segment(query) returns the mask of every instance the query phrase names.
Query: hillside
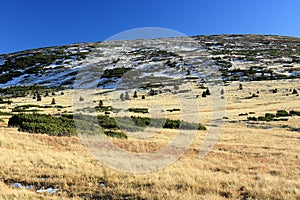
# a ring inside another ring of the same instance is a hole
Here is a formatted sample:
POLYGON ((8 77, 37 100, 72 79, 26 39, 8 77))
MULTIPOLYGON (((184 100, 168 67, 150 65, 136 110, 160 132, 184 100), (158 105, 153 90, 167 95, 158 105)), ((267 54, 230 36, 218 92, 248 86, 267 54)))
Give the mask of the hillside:
POLYGON ((300 82, 300 39, 280 36, 262 35, 212 35, 175 38, 96 42, 44 48, 0 55, 0 199, 129 199, 148 200, 165 199, 258 200, 262 199, 279 200, 300 200, 300 106, 299 102, 300 82))
POLYGON ((95 67, 102 72, 96 75, 100 77, 97 83, 91 83, 99 88, 114 88, 121 75, 129 70, 134 69, 138 70, 140 78, 149 76, 182 79, 190 77, 201 79, 205 79, 207 74, 206 66, 212 67, 213 66, 217 67, 223 80, 267 80, 299 78, 300 55, 300 39, 296 38, 277 36, 249 35, 218 35, 214 36, 196 36, 189 38, 178 38, 125 41, 109 41, 105 42, 76 44, 63 46, 29 50, 10 54, 0 55, 0 87, 5 87, 19 85, 34 85, 36 84, 48 87, 59 87, 72 88, 79 71, 81 74, 84 69, 91 71, 95 67), (111 69, 126 67, 126 71, 122 72, 111 69))

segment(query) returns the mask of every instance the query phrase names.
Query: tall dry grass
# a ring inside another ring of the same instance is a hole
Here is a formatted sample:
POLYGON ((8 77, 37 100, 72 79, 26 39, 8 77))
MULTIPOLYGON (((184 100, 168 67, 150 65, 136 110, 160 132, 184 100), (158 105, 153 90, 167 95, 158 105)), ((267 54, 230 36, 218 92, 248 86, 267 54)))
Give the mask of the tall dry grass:
MULTIPOLYGON (((272 82, 248 83, 243 83, 243 91, 237 90, 238 84, 234 83, 226 88, 227 108, 226 115, 229 119, 225 122, 219 142, 205 159, 199 159, 199 150, 207 131, 199 131, 193 143, 180 159, 162 169, 150 173, 140 174, 134 174, 118 171, 102 164, 84 147, 79 138, 71 137, 51 137, 46 135, 21 133, 14 128, 0 127, 0 199, 7 199, 102 199, 210 199, 214 200, 229 199, 249 199, 296 200, 300 199, 300 131, 290 131, 287 127, 300 127, 299 117, 290 117, 288 122, 266 122, 255 124, 247 124, 245 116, 238 116, 239 113, 254 112, 256 116, 269 112, 275 112, 279 109, 300 110, 299 97, 295 95, 287 95, 287 88, 295 87, 298 82, 272 82), (13 182, 18 182, 24 185, 34 184, 38 189, 50 187, 59 188, 58 194, 37 194, 34 189, 30 190, 20 189, 11 187, 13 182), (249 93, 260 90, 259 98, 246 99, 249 93), (279 94, 271 94, 268 89, 279 88, 279 94), (105 188, 99 184, 104 182, 105 188)), ((150 152, 158 149, 165 145, 174 136, 174 132, 170 130, 165 130, 145 142, 131 137, 127 140, 115 139, 112 142, 122 148, 134 152, 150 152)), ((210 109, 207 105, 210 97, 206 99, 200 99, 203 122, 207 125, 210 109)), ((55 97, 57 105, 71 106, 70 96, 72 91, 65 91, 65 96, 55 97)), ((172 97, 168 96, 149 99, 152 103, 166 101, 166 108, 174 108, 175 102, 168 104, 172 97)), ((20 104, 36 103, 29 98, 17 98, 10 107, 20 104)), ((131 104, 143 107, 148 105, 146 100, 136 100, 131 104)), ((176 118, 181 114, 171 113, 170 117, 176 118)), ((47 113, 58 112, 52 109, 43 111, 47 113)), ((107 105, 109 96, 100 97, 95 98, 104 98, 107 105)), ((71 110, 70 106, 64 110, 71 110)))

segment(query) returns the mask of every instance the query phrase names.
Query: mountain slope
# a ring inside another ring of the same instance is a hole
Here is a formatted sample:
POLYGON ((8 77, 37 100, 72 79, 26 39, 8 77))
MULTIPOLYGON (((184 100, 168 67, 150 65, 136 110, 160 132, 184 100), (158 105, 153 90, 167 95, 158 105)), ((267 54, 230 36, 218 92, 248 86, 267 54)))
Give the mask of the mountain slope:
POLYGON ((0 88, 18 85, 40 85, 48 87, 63 87, 72 88, 75 81, 80 79, 79 83, 102 88, 115 88, 122 76, 130 70, 135 70, 136 77, 151 77, 179 79, 191 78, 196 79, 206 79, 209 71, 220 72, 220 77, 224 80, 261 80, 295 78, 300 78, 300 39, 280 36, 248 35, 214 35, 210 36, 200 36, 176 38, 123 41, 113 41, 93 43, 85 43, 29 50, 10 54, 0 55, 0 88), (96 78, 94 82, 84 79, 84 73, 94 73, 96 78))

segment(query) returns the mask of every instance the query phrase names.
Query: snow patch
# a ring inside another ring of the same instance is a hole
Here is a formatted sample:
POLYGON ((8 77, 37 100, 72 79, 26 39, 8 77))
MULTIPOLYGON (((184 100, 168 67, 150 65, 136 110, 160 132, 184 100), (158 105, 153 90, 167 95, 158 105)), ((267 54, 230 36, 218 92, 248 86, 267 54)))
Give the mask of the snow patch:
POLYGON ((4 65, 7 60, 3 59, 0 60, 0 65, 4 65))
POLYGON ((40 189, 35 191, 38 193, 45 193, 54 194, 58 191, 60 190, 58 189, 54 189, 51 187, 50 187, 46 189, 40 189))
POLYGON ((19 86, 23 85, 21 84, 24 80, 25 78, 29 76, 29 74, 25 74, 23 75, 22 75, 16 78, 13 78, 13 80, 11 80, 3 84, 0 84, 0 88, 12 86, 14 85, 15 86, 19 86))

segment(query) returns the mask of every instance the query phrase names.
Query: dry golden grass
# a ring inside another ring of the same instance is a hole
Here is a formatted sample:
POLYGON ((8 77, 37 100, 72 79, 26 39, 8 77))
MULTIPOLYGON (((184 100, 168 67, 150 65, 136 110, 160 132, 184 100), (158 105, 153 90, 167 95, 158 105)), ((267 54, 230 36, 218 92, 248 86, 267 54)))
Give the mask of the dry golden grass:
MULTIPOLYGON (((110 168, 97 161, 82 144, 79 138, 69 137, 51 137, 46 135, 21 133, 14 128, 0 127, 0 199, 80 199, 84 196, 91 199, 104 198, 123 199, 127 197, 134 199, 210 199, 214 200, 229 199, 280 199, 293 200, 300 199, 300 132, 287 130, 284 126, 300 127, 300 117, 290 117, 288 122, 267 122, 256 124, 249 124, 243 121, 246 117, 237 115, 243 113, 255 112, 254 116, 262 115, 266 112, 275 112, 280 109, 293 110, 300 110, 299 96, 293 95, 286 96, 286 88, 300 87, 299 80, 291 81, 272 81, 243 83, 243 90, 239 91, 237 82, 226 87, 227 110, 225 115, 230 119, 224 123, 219 141, 210 154, 204 159, 199 159, 199 150, 207 131, 199 131, 193 143, 179 160, 159 170, 150 173, 134 174, 118 171, 110 168), (19 182, 23 184, 34 184, 39 188, 43 186, 56 188, 60 189, 57 194, 38 194, 33 190, 18 189, 12 187, 12 182, 19 182), (257 90, 261 91, 258 98, 243 99, 257 90), (280 91, 275 95, 268 91, 277 87, 280 91), (106 187, 99 186, 99 182, 104 182, 106 187)), ((127 140, 111 139, 113 143, 124 149, 135 152, 150 152, 158 149, 165 145, 175 133, 165 130, 144 142, 132 137, 127 140)), ((174 108, 176 102, 170 100, 173 96, 160 96, 132 102, 133 107, 146 106, 142 104, 165 102, 167 108, 174 108)), ((71 106, 71 91, 67 91, 64 96, 57 95, 55 98, 58 105, 71 106)), ((20 98, 12 100, 18 104, 37 103, 29 98, 20 98)), ((209 116, 210 106, 200 107, 205 116, 209 116)), ((104 99, 107 104, 109 96, 95 97, 104 99)), ((209 117, 204 117, 203 122, 208 125, 209 117)), ((177 118, 181 114, 172 113, 171 117, 177 118)), ((209 98, 198 100, 202 102, 209 102, 209 98)), ((53 110, 45 110, 44 112, 53 112, 53 110)))

